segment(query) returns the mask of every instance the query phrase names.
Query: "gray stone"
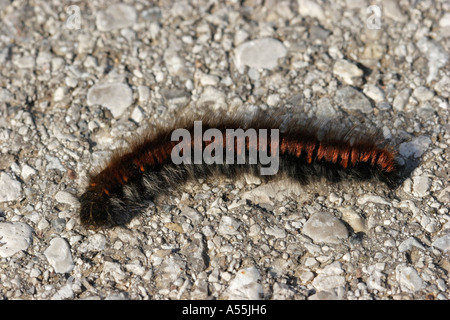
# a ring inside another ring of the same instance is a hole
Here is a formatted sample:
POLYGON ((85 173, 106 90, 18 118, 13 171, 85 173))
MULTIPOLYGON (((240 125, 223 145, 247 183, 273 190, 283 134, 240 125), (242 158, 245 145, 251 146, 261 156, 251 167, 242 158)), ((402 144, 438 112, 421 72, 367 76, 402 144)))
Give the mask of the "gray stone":
POLYGON ((93 86, 88 90, 87 97, 87 103, 89 106, 96 105, 101 105, 108 108, 112 114, 115 118, 119 118, 126 109, 131 105, 133 101, 131 88, 127 85, 122 83, 105 83, 103 84, 97 84, 93 86))
POLYGON ((280 228, 276 226, 269 226, 265 229, 265 233, 269 235, 273 236, 276 238, 285 238, 286 236, 286 234, 285 229, 280 228))
POLYGON ((351 87, 345 87, 338 90, 335 96, 335 102, 341 107, 346 110, 356 111, 360 111, 364 113, 370 113, 373 109, 370 102, 364 94, 351 87))
POLYGON ((449 56, 448 52, 437 42, 424 37, 417 42, 417 47, 427 59, 428 61, 429 74, 427 78, 427 82, 429 83, 434 80, 437 76, 440 68, 445 66, 448 60, 449 56))
POLYGON ((283 43, 278 40, 270 38, 263 38, 246 42, 238 46, 235 50, 235 63, 238 70, 242 73, 244 72, 244 67, 246 66, 257 69, 267 69, 271 70, 278 66, 278 59, 286 57, 287 50, 283 43))
POLYGON ((333 69, 333 73, 343 80, 346 84, 354 85, 355 83, 355 79, 362 77, 363 73, 363 71, 354 64, 346 60, 340 60, 336 62, 335 63, 333 69))
POLYGON ((22 187, 20 182, 14 179, 8 174, 4 172, 0 172, 0 202, 14 201, 19 200, 22 198, 22 187))
POLYGON ((433 99, 434 94, 431 90, 425 87, 421 86, 418 86, 413 92, 413 96, 419 100, 420 101, 426 101, 431 99, 432 97, 433 99))
POLYGON ((73 195, 65 191, 59 191, 55 196, 55 200, 59 202, 60 203, 68 204, 73 207, 78 207, 80 204, 78 199, 73 195))
POLYGON ((406 105, 411 94, 411 90, 409 88, 405 88, 398 93, 394 99, 393 104, 393 108, 399 111, 402 111, 406 105))
POLYGON ((240 222, 231 217, 227 216, 223 216, 220 221, 219 227, 218 229, 218 233, 224 235, 234 235, 239 233, 238 229, 241 224, 240 222))
POLYGON ((0 225, 0 256, 4 258, 9 257, 20 251, 28 248, 32 243, 32 235, 33 229, 28 225, 24 223, 18 222, 2 222, 0 225))
POLYGON ((325 15, 323 10, 321 6, 317 3, 315 1, 307 0, 298 0, 298 9, 301 16, 309 16, 313 18, 317 18, 318 20, 322 21, 325 19, 325 15))
POLYGON ((348 232, 346 228, 342 222, 334 216, 324 212, 318 212, 311 217, 304 225, 302 232, 307 236, 311 238, 314 242, 321 243, 326 243, 337 244, 341 243, 344 239, 348 238, 348 232))
POLYGON ((342 275, 344 271, 340 262, 337 261, 332 263, 324 268, 317 271, 318 275, 312 282, 312 285, 319 291, 325 291, 340 287, 345 285, 345 277, 342 275))
POLYGON ((401 264, 396 267, 396 278, 399 283, 402 290, 406 292, 415 292, 423 288, 424 288, 424 283, 416 270, 412 267, 405 264, 401 264))
POLYGON ((135 8, 125 4, 118 3, 109 6, 106 10, 98 12, 96 18, 96 23, 98 30, 105 32, 114 30, 124 28, 130 27, 134 25, 137 19, 137 14, 135 8))
POLYGON ((367 84, 363 90, 364 94, 373 100, 377 103, 384 101, 385 101, 385 94, 383 90, 377 86, 372 84, 367 84))
POLYGON ((74 267, 70 247, 66 240, 62 238, 55 238, 50 241, 49 247, 44 251, 44 255, 45 255, 49 263, 57 273, 66 273, 72 271, 74 267))
POLYGON ((428 191, 430 187, 430 178, 427 176, 417 176, 413 178, 413 192, 415 196, 419 197, 423 197, 427 196, 429 192, 428 191))
POLYGON ((383 12, 386 16, 387 17, 392 19, 398 22, 406 22, 408 18, 401 10, 397 1, 395 0, 383 0, 383 12))
POLYGON ((431 139, 429 137, 425 136, 420 136, 415 138, 409 142, 405 142, 401 144, 400 143, 399 150, 400 154, 404 157, 407 158, 412 157, 416 158, 420 158, 423 154, 428 148, 431 143, 431 139))
POLYGON ((425 247, 417 240, 413 237, 410 237, 402 242, 399 246, 399 252, 402 252, 409 251, 414 247, 418 248, 422 250, 425 250, 425 247))
POLYGON ((432 244, 432 246, 439 249, 443 251, 450 251, 450 233, 435 239, 432 244))
POLYGON ((262 286, 258 282, 260 279, 260 274, 258 269, 254 266, 248 268, 242 269, 238 271, 235 278, 231 282, 224 295, 230 300, 257 300, 261 299, 263 294, 263 290, 262 286))

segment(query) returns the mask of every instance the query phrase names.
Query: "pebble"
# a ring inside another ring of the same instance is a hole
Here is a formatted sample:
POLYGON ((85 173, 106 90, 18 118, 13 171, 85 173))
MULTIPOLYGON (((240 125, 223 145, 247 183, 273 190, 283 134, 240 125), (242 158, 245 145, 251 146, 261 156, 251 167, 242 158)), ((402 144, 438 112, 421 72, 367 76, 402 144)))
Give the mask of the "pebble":
POLYGON ((335 63, 333 69, 333 73, 342 79, 345 83, 350 85, 354 85, 356 79, 360 79, 363 75, 363 71, 356 65, 346 60, 340 60, 336 62, 335 63))
POLYGON ((399 153, 405 158, 413 157, 416 158, 420 158, 425 152, 428 148, 431 143, 432 142, 430 138, 426 136, 419 136, 408 142, 401 143, 399 147, 399 153))
POLYGON ((126 274, 122 269, 120 264, 116 262, 109 261, 105 261, 103 267, 103 271, 105 274, 109 274, 113 277, 116 282, 119 282, 126 278, 126 274))
POLYGON ((413 178, 413 194, 417 197, 424 197, 428 195, 428 191, 430 187, 431 181, 430 183, 430 178, 427 176, 417 176, 413 178))
POLYGON ((260 279, 260 274, 258 269, 254 266, 237 271, 235 278, 231 282, 224 295, 230 300, 261 300, 263 293, 263 288, 258 282, 260 279))
POLYGON ((271 70, 278 66, 278 59, 286 57, 287 50, 283 43, 278 40, 271 38, 263 38, 246 42, 238 46, 235 50, 235 64, 240 73, 243 73, 245 66, 256 69, 267 69, 271 70))
POLYGON ((277 227, 278 226, 269 226, 265 229, 265 233, 268 235, 274 236, 276 238, 285 238, 286 236, 286 234, 285 229, 277 227))
POLYGON ((302 233, 311 238, 314 242, 319 243, 324 243, 339 244, 343 240, 348 238, 348 232, 344 224, 338 219, 332 215, 325 212, 317 212, 303 225, 302 233))
POLYGON ((425 87, 421 86, 418 86, 413 92, 413 96, 419 100, 420 101, 426 101, 431 99, 432 97, 433 99, 434 94, 431 90, 425 87))
POLYGON ((0 202, 4 202, 20 200, 23 196, 21 183, 18 181, 14 179, 8 174, 4 172, 0 172, 0 202))
POLYGON ((395 0, 383 0, 382 5, 383 3, 383 12, 386 16, 387 17, 392 19, 398 22, 406 22, 408 18, 401 10, 397 1, 395 0))
POLYGON ((126 109, 131 105, 133 101, 132 92, 131 88, 127 85, 122 83, 106 83, 102 84, 97 84, 93 86, 88 90, 87 97, 87 102, 88 106, 99 105, 106 107, 110 110, 112 114, 115 118, 119 118, 126 109))
POLYGON ((140 85, 140 86, 137 87, 139 99, 140 102, 145 102, 149 100, 150 96, 150 89, 149 87, 140 85))
POLYGON ((357 203, 360 205, 366 204, 368 202, 374 203, 387 205, 391 205, 392 204, 386 201, 381 196, 375 195, 367 194, 362 196, 357 199, 357 203))
POLYGON ((347 87, 342 88, 337 91, 334 99, 337 104, 341 107, 346 110, 356 111, 360 111, 364 113, 370 113, 373 109, 370 102, 364 94, 351 87, 347 86, 347 87))
POLYGON ((396 278, 400 285, 402 291, 409 292, 414 292, 423 289, 424 285, 423 281, 416 270, 412 267, 405 264, 400 264, 395 268, 396 274, 396 278))
POLYGON ((428 39, 426 36, 417 42, 417 47, 422 53, 426 58, 428 62, 429 73, 427 79, 427 84, 434 80, 437 76, 440 68, 445 66, 448 60, 449 56, 448 52, 438 43, 436 41, 428 39))
POLYGON ((219 224, 218 233, 224 235, 235 235, 239 233, 238 228, 240 227, 241 223, 233 218, 228 216, 222 216, 222 217, 219 224))
POLYGON ((139 123, 143 121, 145 117, 144 111, 143 111, 141 107, 137 106, 133 109, 133 110, 131 117, 135 122, 139 123))
POLYGON ((417 240, 413 237, 410 237, 402 242, 399 246, 399 252, 402 252, 409 251, 414 247, 418 248, 422 250, 425 250, 425 247, 417 240))
POLYGON ((372 84, 367 84, 363 90, 364 94, 373 100, 377 103, 381 102, 386 100, 385 94, 383 90, 377 86, 372 84))
POLYGON ((435 239, 432 244, 432 246, 441 250, 442 251, 450 251, 450 233, 435 239))
POLYGON ((186 269, 186 264, 180 255, 174 253, 169 255, 165 257, 163 261, 160 265, 157 270, 157 275, 156 280, 158 287, 162 288, 166 288, 170 286, 174 281, 178 279, 186 269))
POLYGON ((118 3, 109 6, 106 10, 97 12, 96 21, 97 29, 104 32, 110 31, 118 29, 130 27, 134 25, 137 19, 137 14, 136 9, 126 4, 118 3))
POLYGON ((63 100, 65 96, 66 92, 66 89, 63 87, 58 87, 55 91, 53 97, 53 101, 58 102, 63 100))
POLYGON ((319 4, 314 1, 308 0, 298 0, 298 10, 301 16, 309 16, 313 18, 317 18, 318 20, 322 21, 325 19, 325 15, 322 8, 319 4))
POLYGON ((393 104, 393 108, 397 110, 398 111, 402 111, 406 105, 408 101, 411 94, 411 90, 409 88, 405 88, 398 93, 394 99, 393 104))
POLYGON ((44 251, 44 255, 45 255, 49 263, 53 268, 55 272, 60 273, 66 273, 72 271, 74 267, 74 264, 72 258, 71 250, 69 245, 65 239, 58 237, 60 238, 55 238, 51 240, 48 248, 44 251))
POLYGON ((343 220, 349 224, 352 228, 355 233, 362 232, 366 232, 368 228, 367 225, 367 221, 351 208, 350 207, 346 208, 340 207, 342 208, 337 208, 341 211, 343 220))
POLYGON ((28 165, 25 164, 22 168, 21 173, 22 178, 25 180, 26 180, 31 176, 35 175, 37 172, 36 170, 28 165))
POLYGON ((450 12, 446 12, 448 13, 445 13, 439 21, 439 26, 442 27, 447 28, 445 27, 450 27, 450 12))
POLYGON ((33 229, 27 224, 19 222, 2 222, 0 225, 0 257, 5 258, 12 256, 16 253, 20 251, 25 250, 32 244, 32 235, 33 229))
POLYGON ((67 204, 73 207, 78 207, 80 204, 78 199, 73 195, 65 191, 59 191, 55 196, 55 200, 61 203, 67 204))
POLYGON ((35 58, 31 57, 33 56, 26 55, 19 58, 13 60, 14 63, 18 68, 23 69, 33 69, 35 66, 35 58))
POLYGON ((226 99, 226 95, 221 91, 215 88, 211 87, 206 87, 204 90, 197 103, 197 106, 200 108, 207 106, 212 108, 216 110, 223 109, 225 110, 228 106, 226 99))
POLYGON ((14 95, 8 90, 4 88, 0 88, 0 102, 10 102, 14 100, 14 95))
POLYGON ((312 284, 318 291, 322 291, 322 290, 326 291, 340 287, 345 285, 345 277, 341 275, 345 272, 344 271, 340 262, 336 261, 321 269, 317 270, 318 276, 313 279, 312 284))

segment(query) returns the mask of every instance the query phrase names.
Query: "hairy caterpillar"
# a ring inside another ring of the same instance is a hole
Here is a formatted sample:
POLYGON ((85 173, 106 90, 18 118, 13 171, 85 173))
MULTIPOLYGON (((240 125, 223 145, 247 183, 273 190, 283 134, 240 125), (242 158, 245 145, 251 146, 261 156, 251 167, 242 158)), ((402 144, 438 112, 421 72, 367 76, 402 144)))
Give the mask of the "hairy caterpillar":
POLYGON ((251 151, 264 152, 268 155, 277 157, 278 173, 284 174, 304 184, 315 178, 323 177, 332 182, 336 182, 346 178, 359 180, 376 179, 385 183, 391 188, 395 188, 399 182, 399 167, 391 148, 378 146, 375 136, 360 134, 353 130, 328 129, 324 134, 319 134, 319 126, 311 121, 290 120, 286 122, 280 117, 269 117, 261 115, 248 120, 242 117, 226 118, 219 116, 202 117, 201 137, 196 136, 194 120, 181 120, 171 128, 159 129, 140 138, 129 148, 118 152, 100 172, 91 175, 88 187, 80 197, 81 207, 80 213, 81 223, 88 228, 107 228, 128 223, 134 216, 146 207, 146 201, 152 200, 164 193, 170 188, 176 187, 191 178, 206 178, 217 173, 231 178, 243 172, 259 175, 264 167, 259 160, 250 157, 251 151), (234 151, 229 162, 219 163, 192 160, 188 163, 173 161, 174 153, 185 157, 188 153, 205 152, 214 145, 214 157, 220 152, 234 151), (241 144, 227 133, 228 129, 256 130, 267 129, 270 133, 266 140, 259 137, 252 141, 248 135, 241 144), (184 128, 190 138, 181 144, 179 135, 174 140, 172 135, 176 129, 184 128), (206 138, 208 129, 214 129, 217 136, 206 138), (238 158, 243 152, 247 155, 242 163, 238 158), (274 131, 283 128, 277 132, 277 140, 274 144, 274 131))

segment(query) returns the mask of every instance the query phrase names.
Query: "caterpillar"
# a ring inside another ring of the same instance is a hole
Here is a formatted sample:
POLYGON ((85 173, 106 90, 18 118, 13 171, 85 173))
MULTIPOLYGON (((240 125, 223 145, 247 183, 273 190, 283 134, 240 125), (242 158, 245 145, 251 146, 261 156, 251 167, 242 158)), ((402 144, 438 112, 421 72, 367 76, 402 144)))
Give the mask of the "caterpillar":
POLYGON ((135 139, 130 147, 118 151, 104 168, 90 175, 87 188, 80 198, 80 219, 83 226, 90 229, 107 228, 127 224, 137 214, 146 208, 148 202, 191 179, 206 178, 219 174, 229 177, 235 177, 244 172, 254 174, 269 179, 278 174, 283 174, 304 185, 314 179, 323 178, 335 183, 345 179, 365 180, 374 179, 384 182, 389 188, 396 188, 400 182, 399 165, 395 158, 396 154, 392 147, 379 145, 376 135, 360 133, 354 129, 344 130, 331 127, 321 131, 319 123, 312 121, 288 120, 278 117, 263 115, 256 116, 249 120, 244 117, 230 117, 213 115, 194 120, 180 120, 169 128, 157 128, 135 139), (236 134, 236 132, 244 133, 243 137, 236 134))

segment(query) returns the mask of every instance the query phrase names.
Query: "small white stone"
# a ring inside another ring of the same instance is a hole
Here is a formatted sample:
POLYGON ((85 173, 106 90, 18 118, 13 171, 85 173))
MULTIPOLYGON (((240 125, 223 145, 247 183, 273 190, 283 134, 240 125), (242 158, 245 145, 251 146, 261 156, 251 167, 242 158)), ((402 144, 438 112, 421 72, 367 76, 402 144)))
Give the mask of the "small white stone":
POLYGON ((313 215, 304 225, 302 231, 305 235, 311 238, 314 242, 321 243, 328 243, 337 244, 341 243, 344 239, 348 238, 348 232, 346 228, 342 222, 338 219, 330 214, 323 212, 318 212, 313 215))
POLYGON ((286 233, 285 230, 276 226, 268 226, 267 228, 266 226, 265 233, 268 235, 273 236, 276 238, 284 238, 286 237, 286 233))
POLYGON ((0 202, 4 202, 20 200, 22 197, 22 190, 21 183, 18 181, 14 179, 8 174, 4 172, 0 172, 0 202))
POLYGON ((118 29, 130 27, 134 25, 137 19, 137 14, 136 9, 128 5, 120 3, 109 5, 109 7, 106 10, 98 12, 96 18, 96 23, 98 30, 105 32, 118 29))
POLYGON ((333 73, 343 80, 346 84, 354 85, 355 84, 354 79, 362 77, 363 73, 363 71, 354 64, 346 60, 338 60, 334 65, 333 69, 333 73))
POLYGON ((131 117, 135 122, 140 123, 144 118, 145 117, 144 112, 139 106, 136 106, 133 111, 131 115, 131 117))
POLYGON ((55 196, 55 200, 59 202, 60 203, 68 204, 72 206, 73 207, 77 207, 80 205, 79 201, 76 197, 69 193, 65 191, 59 191, 55 196))
POLYGON ((336 92, 335 99, 336 103, 342 108, 346 110, 359 111, 365 113, 369 113, 373 111, 372 105, 365 95, 352 87, 348 86, 340 89, 336 92))
POLYGON ((363 91, 366 95, 377 103, 384 101, 385 101, 385 95, 382 89, 375 85, 371 84, 367 84, 364 89, 363 91))
POLYGON ((23 69, 33 69, 35 66, 35 58, 34 58, 31 56, 26 55, 16 59, 13 59, 13 62, 18 68, 23 69))
POLYGON ((110 109, 111 113, 115 118, 119 118, 126 109, 131 105, 133 101, 131 88, 127 85, 122 83, 106 83, 102 84, 97 84, 89 88, 87 95, 87 102, 88 106, 97 105, 101 105, 110 109))
POLYGON ((71 271, 74 267, 71 251, 69 245, 65 239, 61 238, 55 238, 50 241, 50 246, 43 252, 50 264, 57 273, 66 273, 71 271))
POLYGON ((424 287, 423 281, 416 270, 412 267, 405 264, 401 264, 396 267, 396 278, 399 283, 401 287, 402 291, 409 292, 416 292, 424 287))
POLYGON ((21 174, 22 178, 25 180, 26 180, 31 176, 36 174, 38 172, 35 169, 26 164, 22 167, 21 174))
POLYGON ((394 99, 393 104, 393 108, 399 111, 402 111, 406 105, 408 101, 411 94, 411 90, 409 88, 405 88, 398 93, 394 99))
POLYGON ((417 176, 413 178, 413 192, 415 196, 419 197, 423 197, 427 195, 428 195, 428 191, 430 187, 430 180, 428 176, 417 176))
POLYGON ((260 273, 256 267, 253 266, 248 268, 242 269, 238 271, 235 278, 231 282, 224 295, 230 300, 258 300, 262 298, 263 290, 262 286, 258 282, 260 279, 260 273))
POLYGON ((240 222, 231 217, 227 216, 222 216, 221 220, 219 225, 218 232, 223 235, 234 235, 239 233, 238 229, 241 224, 240 222))
POLYGON ((428 148, 431 143, 431 139, 429 137, 425 136, 420 136, 416 138, 415 138, 409 142, 405 142, 401 144, 400 143, 399 150, 400 154, 404 157, 407 158, 412 157, 416 158, 420 158, 428 148))
POLYGON ((403 252, 408 251, 412 249, 413 246, 422 250, 426 250, 425 249, 421 243, 414 238, 412 236, 401 243, 398 248, 399 248, 399 252, 403 252))
POLYGON ((28 225, 24 223, 18 222, 2 222, 0 225, 0 256, 4 258, 9 257, 20 251, 28 248, 32 243, 32 235, 33 229, 28 225))
POLYGON ((344 271, 342 270, 342 266, 340 262, 337 261, 332 263, 324 268, 317 271, 318 275, 312 282, 312 284, 318 291, 325 290, 325 291, 340 287, 345 285, 345 277, 341 275, 344 271))
POLYGON ((139 101, 141 102, 145 102, 149 100, 150 96, 150 91, 149 87, 140 85, 142 86, 140 86, 137 87, 138 91, 139 101))
POLYGON ((433 99, 434 94, 431 90, 425 87, 421 86, 418 86, 413 92, 413 96, 419 100, 420 101, 426 101, 431 99, 432 97, 433 99))
POLYGON ((300 15, 305 16, 309 16, 313 18, 317 18, 318 20, 322 21, 325 19, 325 15, 322 8, 319 4, 314 1, 306 0, 298 0, 298 8, 300 15))
POLYGON ((448 13, 445 13, 439 21, 439 26, 444 28, 446 27, 450 27, 450 12, 446 12, 448 13))
POLYGON ((351 226, 355 233, 356 232, 366 232, 368 228, 367 225, 367 221, 352 209, 350 207, 346 208, 340 207, 342 208, 338 208, 342 213, 342 218, 351 226))
POLYGON ((439 249, 443 251, 450 251, 450 234, 447 234, 445 235, 435 239, 432 244, 432 246, 439 249))
POLYGON ((270 106, 277 106, 279 104, 280 100, 281 100, 279 95, 277 94, 272 94, 268 96, 267 100, 267 104, 270 106))
POLYGON ((287 53, 287 50, 283 43, 278 40, 271 38, 264 38, 246 42, 238 46, 235 50, 235 64, 240 73, 243 73, 245 66, 256 69, 267 69, 271 70, 278 66, 278 59, 285 57, 287 53))

